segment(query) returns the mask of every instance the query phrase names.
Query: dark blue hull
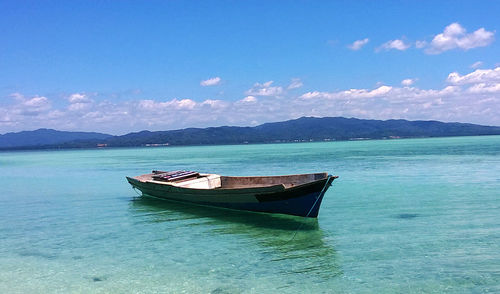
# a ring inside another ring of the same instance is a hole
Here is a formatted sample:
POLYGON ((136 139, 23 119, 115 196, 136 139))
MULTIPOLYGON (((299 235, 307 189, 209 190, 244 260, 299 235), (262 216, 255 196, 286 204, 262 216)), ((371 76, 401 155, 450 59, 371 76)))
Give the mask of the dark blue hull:
MULTIPOLYGON (((233 209, 260 212, 273 213, 277 213, 308 217, 317 218, 324 193, 318 192, 314 192, 303 196, 291 198, 286 200, 281 200, 265 202, 233 204, 229 203, 216 205, 218 206, 233 209)), ((209 203, 204 203, 204 205, 214 205, 209 203)))

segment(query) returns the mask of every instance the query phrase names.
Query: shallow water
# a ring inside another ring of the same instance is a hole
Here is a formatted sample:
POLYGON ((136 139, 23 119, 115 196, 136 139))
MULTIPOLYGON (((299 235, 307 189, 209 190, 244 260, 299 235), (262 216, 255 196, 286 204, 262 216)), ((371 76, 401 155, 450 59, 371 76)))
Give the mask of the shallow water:
POLYGON ((500 136, 285 144, 47 151, 0 153, 0 293, 286 293, 426 293, 500 292, 500 136), (125 181, 125 176, 146 173, 153 169, 187 169, 231 175, 270 175, 326 171, 340 176, 326 194, 318 219, 238 212, 206 208, 139 198, 125 181))

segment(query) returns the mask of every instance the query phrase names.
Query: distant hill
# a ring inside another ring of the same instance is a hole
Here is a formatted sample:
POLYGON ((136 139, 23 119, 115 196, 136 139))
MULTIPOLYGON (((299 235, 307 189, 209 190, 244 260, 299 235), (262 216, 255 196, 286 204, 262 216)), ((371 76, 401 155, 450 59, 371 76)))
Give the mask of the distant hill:
POLYGON ((368 120, 352 118, 334 117, 317 118, 309 117, 303 117, 298 119, 281 122, 268 123, 253 127, 232 127, 228 126, 204 128, 190 128, 178 130, 152 132, 148 131, 135 132, 120 136, 113 136, 96 133, 82 133, 60 132, 52 130, 41 130, 11 134, 0 135, 0 148, 32 149, 33 147, 40 148, 88 148, 97 147, 97 144, 104 144, 108 147, 123 147, 169 145, 204 145, 260 143, 345 140, 432 137, 487 135, 500 135, 500 127, 494 126, 485 126, 462 123, 445 123, 437 121, 379 120, 368 120), (13 136, 23 134, 24 140, 17 140, 14 145, 7 140, 13 136), (32 135, 34 138, 27 138, 26 135, 32 135))
POLYGON ((193 145, 230 144, 310 141, 365 139, 428 137, 486 135, 500 135, 500 127, 483 126, 471 124, 455 123, 445 123, 436 121, 378 120, 367 120, 351 118, 335 117, 316 118, 310 117, 303 117, 298 119, 281 122, 268 123, 253 127, 231 127, 191 128, 179 130, 154 132, 144 131, 111 138, 107 140, 108 146, 139 146, 149 144, 193 145))
POLYGON ((0 148, 34 147, 47 145, 51 145, 80 140, 94 140, 92 139, 104 140, 112 137, 111 135, 91 132, 77 132, 59 131, 51 129, 40 129, 32 131, 25 131, 14 133, 7 133, 3 135, 0 135, 0 148))

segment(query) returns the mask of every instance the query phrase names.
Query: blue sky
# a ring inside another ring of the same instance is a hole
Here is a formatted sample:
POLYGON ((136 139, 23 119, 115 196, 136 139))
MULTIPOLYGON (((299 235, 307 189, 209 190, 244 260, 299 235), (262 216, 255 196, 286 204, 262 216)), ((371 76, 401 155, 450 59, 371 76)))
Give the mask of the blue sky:
POLYGON ((398 118, 468 122, 500 126, 500 49, 498 41, 500 2, 496 1, 2 1, 0 5, 0 133, 45 127, 66 130, 99 131, 120 134, 144 129, 157 130, 225 125, 251 125, 306 116, 340 116, 379 119, 398 118))

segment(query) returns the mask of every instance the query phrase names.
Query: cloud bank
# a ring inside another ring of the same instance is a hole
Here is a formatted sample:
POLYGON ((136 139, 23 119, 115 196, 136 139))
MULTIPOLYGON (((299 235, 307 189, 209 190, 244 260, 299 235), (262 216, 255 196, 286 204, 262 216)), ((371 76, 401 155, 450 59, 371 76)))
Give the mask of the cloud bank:
POLYGON ((239 98, 231 101, 211 99, 197 101, 187 98, 159 99, 143 99, 132 101, 113 102, 108 99, 85 93, 74 93, 63 98, 40 96, 26 97, 19 93, 15 93, 4 99, 10 103, 0 109, 0 132, 19 131, 43 127, 67 130, 97 131, 119 134, 146 129, 153 130, 164 130, 191 127, 201 127, 227 125, 238 125, 242 126, 297 118, 303 116, 338 116, 377 119, 403 118, 413 120, 434 120, 468 122, 500 126, 500 67, 488 69, 479 69, 463 74, 452 72, 444 80, 445 86, 437 89, 424 89, 413 86, 416 78, 402 80, 401 85, 381 85, 374 88, 349 89, 333 91, 319 91, 312 89, 297 92, 299 80, 293 80, 287 87, 275 85, 273 81, 256 83, 239 98))

